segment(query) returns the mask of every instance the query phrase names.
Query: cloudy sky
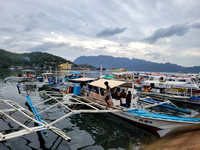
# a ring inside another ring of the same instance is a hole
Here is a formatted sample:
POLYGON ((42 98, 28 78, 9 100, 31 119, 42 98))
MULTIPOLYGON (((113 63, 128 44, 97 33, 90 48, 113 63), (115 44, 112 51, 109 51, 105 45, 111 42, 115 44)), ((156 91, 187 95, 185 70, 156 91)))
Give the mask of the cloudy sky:
POLYGON ((150 61, 164 63, 169 62, 184 66, 200 66, 200 0, 72 0, 0 0, 0 48, 13 52, 19 53, 39 51, 51 53, 62 57, 72 61, 76 58, 83 55, 87 56, 108 55, 116 57, 123 57, 143 59, 150 61))

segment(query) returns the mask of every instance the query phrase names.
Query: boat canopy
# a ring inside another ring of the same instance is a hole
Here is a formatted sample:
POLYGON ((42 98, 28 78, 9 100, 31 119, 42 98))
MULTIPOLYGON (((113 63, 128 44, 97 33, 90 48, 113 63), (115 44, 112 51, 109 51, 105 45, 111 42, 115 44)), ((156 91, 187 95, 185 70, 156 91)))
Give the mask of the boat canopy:
POLYGON ((42 73, 42 75, 54 75, 56 73, 42 73))
POLYGON ((134 73, 132 72, 129 71, 125 72, 112 72, 113 75, 132 75, 134 73))
POLYGON ((35 72, 33 73, 37 72, 34 70, 28 69, 30 70, 26 69, 28 70, 23 70, 23 72, 35 72))
POLYGON ((97 79, 94 78, 78 78, 74 79, 69 80, 71 81, 82 82, 90 81, 93 81, 97 79))
POLYGON ((100 79, 98 80, 97 80, 93 82, 89 83, 89 85, 99 87, 105 89, 106 89, 106 87, 104 83, 105 82, 107 81, 110 87, 113 88, 119 86, 120 86, 126 83, 127 82, 112 80, 100 79))
POLYGON ((81 75, 82 73, 78 71, 71 71, 67 72, 67 74, 68 74, 81 75))
POLYGON ((106 79, 112 79, 116 77, 113 75, 107 75, 101 78, 106 79))

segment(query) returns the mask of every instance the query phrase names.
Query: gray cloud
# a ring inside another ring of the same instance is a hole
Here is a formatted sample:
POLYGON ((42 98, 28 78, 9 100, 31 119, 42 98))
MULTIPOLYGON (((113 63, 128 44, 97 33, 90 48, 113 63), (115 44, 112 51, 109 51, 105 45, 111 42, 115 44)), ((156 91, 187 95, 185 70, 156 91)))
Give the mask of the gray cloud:
POLYGON ((100 47, 97 49, 102 50, 103 50, 107 48, 105 45, 104 47, 100 47))
POLYGON ((196 23, 190 26, 193 28, 199 29, 200 27, 200 23, 196 23))
MULTIPOLYGON (((66 58, 74 59, 79 56, 83 55, 99 55, 103 54, 114 55, 118 55, 115 53, 110 53, 107 45, 111 40, 111 48, 114 41, 114 47, 121 52, 123 49, 124 53, 119 53, 120 56, 134 57, 142 59, 149 59, 149 61, 159 60, 162 56, 166 57, 166 61, 173 60, 168 57, 172 54, 187 53, 187 51, 192 51, 194 56, 195 55, 199 57, 200 21, 200 1, 192 0, 175 0, 173 1, 169 0, 161 1, 157 0, 151 1, 139 0, 129 0, 125 2, 123 0, 95 1, 91 0, 87 1, 58 1, 51 1, 45 0, 41 1, 37 0, 21 1, 22 2, 11 0, 1 3, 0 16, 0 42, 1 48, 15 52, 47 51, 56 55, 57 54, 66 58), (127 52, 134 43, 137 42, 138 46, 144 45, 144 39, 152 45, 147 44, 141 47, 141 52, 137 55, 127 52), (87 41, 90 44, 94 45, 98 42, 98 48, 94 49, 89 47, 79 46, 83 41, 87 41), (156 44, 161 39, 166 37, 168 38, 173 37, 173 41, 167 42, 162 41, 156 44), (151 53, 158 52, 163 55, 156 54, 149 56, 142 52, 143 51, 151 53), (61 41, 59 43, 53 42, 57 37, 61 37, 61 41), (70 45, 67 43, 69 38, 74 43, 70 45), (47 43, 47 39, 52 39, 52 43, 47 43), (100 38, 105 38, 102 42, 100 38), (76 42, 72 40, 81 40, 76 42)), ((183 65, 196 65, 200 63, 197 58, 195 61, 185 61, 184 57, 188 57, 190 56, 185 56, 177 62, 183 65)), ((178 59, 173 59, 174 64, 178 59)), ((163 62, 161 58, 159 62, 163 62)), ((192 54, 190 58, 192 60, 192 54)))
POLYGON ((28 51, 47 51, 58 48, 65 47, 68 45, 65 43, 59 43, 47 42, 42 44, 41 44, 28 49, 28 51))
POLYGON ((165 60, 165 55, 164 57, 161 53, 157 52, 151 52, 144 55, 149 56, 152 58, 152 59, 157 61, 158 60, 166 61, 165 60))
POLYGON ((147 41, 149 43, 153 43, 157 41, 159 39, 168 37, 176 35, 177 36, 183 36, 189 29, 188 25, 173 25, 167 28, 161 28, 156 30, 153 35, 145 39, 145 41, 147 41))
POLYGON ((102 37, 111 36, 122 33, 127 29, 126 27, 122 28, 118 27, 114 28, 107 28, 103 30, 96 34, 96 37, 102 37))
POLYGON ((167 28, 161 28, 156 30, 153 34, 153 35, 145 39, 145 41, 147 41, 149 43, 153 43, 162 38, 164 38, 174 36, 182 36, 186 34, 189 30, 191 28, 196 28, 196 29, 200 28, 200 24, 198 23, 191 25, 184 24, 182 25, 173 25, 167 28))
POLYGON ((4 41, 4 44, 7 45, 11 45, 16 42, 16 39, 15 38, 11 38, 9 39, 4 41))
POLYGON ((31 32, 33 30, 39 28, 37 27, 42 25, 40 24, 41 20, 43 20, 47 18, 47 15, 43 12, 38 12, 40 13, 33 14, 33 13, 29 15, 26 16, 28 20, 28 22, 23 31, 27 32, 31 32))
POLYGON ((5 32, 9 33, 16 32, 15 28, 9 27, 0 27, 0 32, 5 32))

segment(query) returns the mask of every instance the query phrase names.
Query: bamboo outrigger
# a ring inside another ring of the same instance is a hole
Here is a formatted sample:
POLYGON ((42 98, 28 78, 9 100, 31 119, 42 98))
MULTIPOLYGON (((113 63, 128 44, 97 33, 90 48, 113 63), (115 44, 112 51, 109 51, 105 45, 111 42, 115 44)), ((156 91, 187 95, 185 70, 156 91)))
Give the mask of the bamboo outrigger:
MULTIPOLYGON (((30 111, 24 108, 13 101, 0 99, 1 107, 3 104, 8 106, 5 106, 10 108, 4 109, 0 109, 0 114, 10 119, 23 128, 21 130, 6 134, 4 134, 0 132, 0 141, 2 141, 14 138, 38 131, 43 131, 43 133, 47 136, 45 129, 46 130, 50 130, 52 131, 64 139, 68 141, 72 138, 68 136, 62 131, 54 126, 54 124, 55 124, 70 116, 74 114, 87 113, 99 113, 116 112, 120 110, 105 110, 99 109, 96 107, 91 104, 93 103, 86 103, 74 98, 70 97, 73 101, 67 101, 63 102, 59 100, 57 100, 61 97, 52 96, 46 91, 42 91, 39 93, 42 93, 49 97, 49 98, 43 101, 36 104, 32 104, 30 97, 27 95, 26 97, 29 103, 29 106, 33 109, 33 113, 30 111), (45 119, 40 118, 40 114, 54 107, 58 106, 58 105, 63 107, 67 109, 68 111, 66 114, 57 119, 52 122, 48 123, 43 120, 45 119), (40 126, 30 127, 29 127, 18 121, 13 117, 8 114, 10 112, 17 112, 21 113, 24 117, 30 120, 34 123, 40 124, 38 125, 40 126), (53 100, 57 103, 48 107, 39 112, 36 111, 35 106, 45 103, 53 100), (83 105, 87 106, 91 109, 85 110, 86 109, 82 110, 80 109, 75 111, 75 107, 71 108, 69 106, 71 105, 78 106, 83 105)), ((71 96, 73 95, 69 95, 67 96, 71 96)))

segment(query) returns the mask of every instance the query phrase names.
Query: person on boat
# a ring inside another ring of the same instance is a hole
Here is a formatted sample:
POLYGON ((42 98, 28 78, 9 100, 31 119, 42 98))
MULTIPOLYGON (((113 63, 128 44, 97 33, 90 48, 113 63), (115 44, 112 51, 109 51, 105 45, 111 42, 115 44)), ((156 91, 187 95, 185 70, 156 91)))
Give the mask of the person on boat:
POLYGON ((22 74, 20 73, 19 72, 18 77, 22 77, 22 74))
POLYGON ((28 78, 29 76, 29 72, 28 71, 26 75, 27 75, 28 78))
POLYGON ((130 107, 132 95, 131 91, 128 91, 128 93, 126 97, 126 107, 130 107))
POLYGON ((120 100, 120 88, 118 87, 115 92, 115 98, 116 100, 120 100))
POLYGON ((83 80, 80 84, 81 88, 84 86, 86 86, 86 82, 84 81, 83 80))
POLYGON ((111 95, 111 89, 107 81, 105 82, 104 83, 106 87, 105 97, 105 101, 107 104, 106 110, 107 109, 112 106, 111 105, 109 102, 111 95))
POLYGON ((121 106, 126 107, 126 96, 125 89, 123 89, 120 95, 120 102, 121 106))
POLYGON ((30 77, 33 78, 33 74, 31 74, 30 77))

